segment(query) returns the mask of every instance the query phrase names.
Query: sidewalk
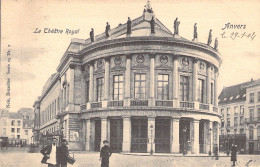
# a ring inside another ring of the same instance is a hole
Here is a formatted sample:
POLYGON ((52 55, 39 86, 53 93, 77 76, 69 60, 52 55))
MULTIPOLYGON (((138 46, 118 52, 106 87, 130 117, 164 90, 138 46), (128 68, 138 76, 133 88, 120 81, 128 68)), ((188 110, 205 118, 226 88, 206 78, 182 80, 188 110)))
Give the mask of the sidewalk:
MULTIPOLYGON (((213 155, 209 156, 208 154, 188 154, 184 155, 181 153, 177 154, 176 152, 176 154, 168 153, 153 153, 153 155, 150 155, 150 153, 119 153, 123 155, 128 155, 143 156, 153 156, 168 157, 214 157, 213 155)), ((220 152, 219 157, 230 157, 223 153, 221 153, 220 152)))

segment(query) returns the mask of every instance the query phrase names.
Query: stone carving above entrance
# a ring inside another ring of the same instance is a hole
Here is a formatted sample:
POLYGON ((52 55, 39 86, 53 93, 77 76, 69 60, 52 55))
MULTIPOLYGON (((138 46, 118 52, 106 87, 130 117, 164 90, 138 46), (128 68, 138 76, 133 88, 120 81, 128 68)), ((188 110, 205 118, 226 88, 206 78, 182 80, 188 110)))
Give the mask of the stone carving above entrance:
POLYGON ((136 62, 140 64, 144 63, 145 58, 144 57, 143 55, 138 55, 136 58, 136 62))

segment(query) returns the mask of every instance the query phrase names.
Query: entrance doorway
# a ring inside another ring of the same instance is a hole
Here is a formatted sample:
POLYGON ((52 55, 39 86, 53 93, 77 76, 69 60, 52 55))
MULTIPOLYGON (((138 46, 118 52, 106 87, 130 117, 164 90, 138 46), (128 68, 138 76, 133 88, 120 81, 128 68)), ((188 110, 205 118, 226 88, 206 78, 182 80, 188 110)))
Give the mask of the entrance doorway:
POLYGON ((171 120, 169 119, 162 119, 159 118, 155 120, 155 152, 158 153, 170 153, 170 134, 171 120))
POLYGON ((94 142, 95 140, 94 145, 94 151, 100 151, 101 136, 101 120, 95 120, 95 138, 94 142))
POLYGON ((199 126, 199 141, 200 149, 200 153, 205 153, 205 137, 204 128, 205 122, 200 121, 199 126))
POLYGON ((251 142, 249 144, 249 154, 254 154, 254 144, 255 143, 251 142))
POLYGON ((182 119, 180 120, 179 135, 180 151, 182 154, 184 150, 185 150, 187 154, 188 148, 188 143, 189 145, 188 141, 192 141, 190 139, 190 120, 188 119, 182 119))
POLYGON ((121 119, 110 119, 110 145, 113 152, 121 152, 122 150, 123 133, 123 120, 121 119))
POLYGON ((131 152, 147 152, 147 125, 148 123, 147 118, 137 119, 136 118, 131 120, 131 152))

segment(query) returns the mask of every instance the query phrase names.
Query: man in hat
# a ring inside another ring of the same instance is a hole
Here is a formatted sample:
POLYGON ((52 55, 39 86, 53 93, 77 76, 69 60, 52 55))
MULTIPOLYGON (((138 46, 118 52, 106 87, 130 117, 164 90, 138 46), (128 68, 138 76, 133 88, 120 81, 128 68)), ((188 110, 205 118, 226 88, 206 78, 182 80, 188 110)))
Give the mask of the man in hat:
POLYGON ((67 167, 67 161, 69 153, 67 144, 67 140, 66 139, 62 139, 61 141, 61 145, 59 151, 59 162, 61 166, 62 167, 67 167))
POLYGON ((103 142, 104 145, 101 149, 100 153, 101 167, 109 167, 109 159, 112 154, 111 148, 108 146, 108 142, 109 141, 105 140, 103 142))
POLYGON ((47 146, 40 151, 44 156, 41 162, 43 163, 47 163, 48 165, 48 167, 56 167, 58 160, 58 149, 57 144, 58 140, 57 138, 53 138, 53 141, 51 145, 49 146, 47 146))

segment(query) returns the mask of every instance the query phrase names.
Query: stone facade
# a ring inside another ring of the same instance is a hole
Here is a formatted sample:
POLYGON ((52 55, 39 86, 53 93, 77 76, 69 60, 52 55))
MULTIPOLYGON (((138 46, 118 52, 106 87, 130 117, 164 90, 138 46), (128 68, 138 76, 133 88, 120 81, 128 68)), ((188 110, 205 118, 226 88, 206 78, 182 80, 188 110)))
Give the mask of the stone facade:
MULTIPOLYGON (((216 91, 217 85, 218 71, 222 61, 220 53, 208 45, 187 40, 179 36, 174 36, 155 16, 155 33, 151 33, 149 21, 155 13, 145 11, 142 16, 132 21, 132 34, 126 34, 126 23, 108 31, 110 35, 107 39, 104 33, 96 36, 94 43, 89 39, 85 40, 73 39, 57 68, 57 80, 52 80, 47 89, 51 90, 56 89, 54 85, 59 84, 59 93, 55 93, 55 99, 59 98, 60 109, 57 110, 55 122, 62 124, 63 135, 70 142, 70 148, 77 150, 99 151, 102 141, 106 139, 110 141, 110 145, 114 152, 152 152, 160 152, 177 153, 185 151, 192 153, 206 153, 213 151, 213 147, 218 147, 219 124, 221 116, 218 112, 216 91)), ((40 131, 44 131, 51 120, 42 125, 40 131)), ((49 98, 43 94, 40 103, 49 98)), ((42 105, 39 110, 42 111, 42 105)))

